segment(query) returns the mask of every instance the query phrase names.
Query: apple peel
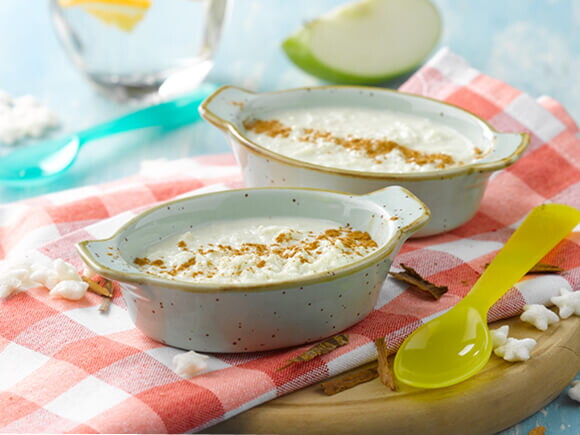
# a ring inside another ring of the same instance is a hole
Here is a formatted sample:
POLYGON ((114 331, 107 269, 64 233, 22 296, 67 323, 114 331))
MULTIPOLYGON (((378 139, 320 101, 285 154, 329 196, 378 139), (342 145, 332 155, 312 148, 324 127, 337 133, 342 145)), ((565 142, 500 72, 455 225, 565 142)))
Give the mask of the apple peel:
POLYGON ((308 23, 284 41, 283 49, 292 62, 309 74, 330 82, 358 84, 370 84, 379 83, 411 71, 419 65, 433 49, 439 40, 441 29, 441 19, 438 11, 429 0, 362 0, 336 9, 308 23))

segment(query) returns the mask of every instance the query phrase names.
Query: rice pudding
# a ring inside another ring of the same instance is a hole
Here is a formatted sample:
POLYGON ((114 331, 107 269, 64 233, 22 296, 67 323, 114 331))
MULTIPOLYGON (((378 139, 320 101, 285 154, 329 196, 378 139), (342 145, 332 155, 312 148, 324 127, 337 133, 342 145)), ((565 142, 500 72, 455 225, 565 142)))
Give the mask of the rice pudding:
POLYGON ((483 156, 483 152, 456 130, 425 118, 391 111, 345 107, 316 107, 307 109, 294 109, 272 112, 267 115, 248 119, 243 123, 246 137, 258 144, 277 153, 299 160, 328 167, 360 171, 401 173, 438 170, 472 163, 483 156))
POLYGON ((293 217, 272 217, 223 221, 195 227, 190 231, 166 239, 148 249, 143 257, 134 258, 134 264, 147 273, 165 278, 200 283, 261 283, 273 281, 282 281, 329 271, 356 261, 377 250, 378 245, 368 234, 329 220, 293 217))

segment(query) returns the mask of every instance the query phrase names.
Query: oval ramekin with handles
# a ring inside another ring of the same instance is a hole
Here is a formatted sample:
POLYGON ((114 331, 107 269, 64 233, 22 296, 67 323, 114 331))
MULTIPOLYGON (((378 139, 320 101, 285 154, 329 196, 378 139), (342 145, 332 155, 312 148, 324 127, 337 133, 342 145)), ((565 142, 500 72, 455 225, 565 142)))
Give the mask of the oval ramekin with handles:
POLYGON ((358 194, 371 192, 389 185, 399 185, 408 189, 420 198, 430 208, 432 215, 430 222, 420 231, 413 237, 422 237, 449 231, 467 222, 476 213, 491 173, 511 165, 521 157, 528 145, 529 137, 528 133, 500 133, 476 116, 458 107, 428 98, 380 88, 348 86, 329 86, 293 89, 259 94, 233 86, 223 86, 199 106, 202 117, 225 133, 241 168, 245 184, 249 187, 279 186, 310 187, 335 190, 358 194), (246 120, 273 113, 278 110, 315 107, 336 106, 371 109, 384 109, 423 117, 455 129, 464 135, 483 151, 484 156, 474 163, 447 169, 425 172, 403 173, 383 173, 356 171, 322 166, 294 159, 272 151, 248 139, 244 134, 243 124, 246 120))
POLYGON ((84 262, 102 276, 119 282, 130 317, 141 331, 154 339, 179 348, 210 352, 251 352, 297 345, 321 339, 339 332, 363 319, 373 309, 394 257, 407 237, 426 223, 429 218, 429 211, 424 204, 403 187, 393 186, 362 196, 312 189, 266 188, 233 190, 196 196, 165 203, 134 218, 108 239, 83 241, 76 246, 84 262), (233 220, 244 218, 265 218, 269 216, 302 217, 331 220, 369 233, 379 246, 375 252, 347 265, 296 279, 255 284, 194 283, 157 277, 139 270, 133 262, 136 257, 143 256, 146 248, 171 235, 183 233, 200 224, 218 220, 233 220))

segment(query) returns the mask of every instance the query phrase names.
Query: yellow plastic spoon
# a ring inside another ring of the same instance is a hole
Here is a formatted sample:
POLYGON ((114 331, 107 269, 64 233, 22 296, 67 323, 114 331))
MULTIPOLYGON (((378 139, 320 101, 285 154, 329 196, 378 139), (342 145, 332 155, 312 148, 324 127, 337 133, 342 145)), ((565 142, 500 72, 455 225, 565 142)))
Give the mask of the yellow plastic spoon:
POLYGON ((394 365, 395 376, 402 383, 421 388, 438 388, 453 385, 467 379, 475 374, 487 363, 492 351, 492 344, 489 330, 487 326, 487 312, 496 301, 520 279, 545 255, 580 222, 580 210, 569 206, 558 204, 546 204, 534 208, 489 265, 466 297, 450 310, 415 330, 403 343, 396 355, 394 365))

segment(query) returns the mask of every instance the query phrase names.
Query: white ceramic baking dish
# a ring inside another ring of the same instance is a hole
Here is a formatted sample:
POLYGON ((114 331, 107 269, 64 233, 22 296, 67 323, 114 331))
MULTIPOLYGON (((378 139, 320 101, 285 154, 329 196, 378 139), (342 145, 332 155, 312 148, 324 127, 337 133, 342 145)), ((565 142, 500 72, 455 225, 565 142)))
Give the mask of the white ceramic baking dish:
POLYGON ((413 192, 431 209, 432 217, 429 223, 413 236, 426 236, 441 233, 456 228, 471 219, 476 212, 482 198, 491 173, 511 165, 521 157, 529 141, 527 133, 500 133, 489 126, 485 121, 458 107, 428 98, 379 88, 348 86, 329 86, 293 89, 259 94, 232 86, 225 86, 219 89, 199 107, 203 118, 224 131, 241 167, 245 183, 248 187, 269 186, 311 187, 349 192, 358 194, 371 192, 389 185, 401 185, 413 192), (483 151, 484 156, 474 163, 452 168, 426 172, 404 173, 383 173, 355 171, 322 166, 294 159, 272 151, 248 139, 244 134, 243 122, 272 112, 292 108, 308 108, 321 106, 346 106, 356 108, 384 109, 424 117, 457 130, 483 151))
POLYGON ((311 189, 266 188, 234 190, 196 196, 163 204, 136 217, 107 239, 80 242, 76 247, 85 263, 99 274, 120 283, 129 314, 137 327, 147 335, 157 340, 180 348, 211 352, 245 352, 272 349, 315 341, 339 332, 361 320, 373 309, 394 257, 407 237, 427 222, 430 211, 406 189, 394 186, 363 196, 311 189), (182 233, 197 225, 220 219, 229 220, 267 216, 302 217, 332 220, 342 225, 350 224, 354 229, 368 232, 379 246, 376 251, 350 264, 296 279, 255 284, 205 284, 165 279, 141 271, 134 264, 134 258, 143 256, 146 248, 172 235, 182 233))

